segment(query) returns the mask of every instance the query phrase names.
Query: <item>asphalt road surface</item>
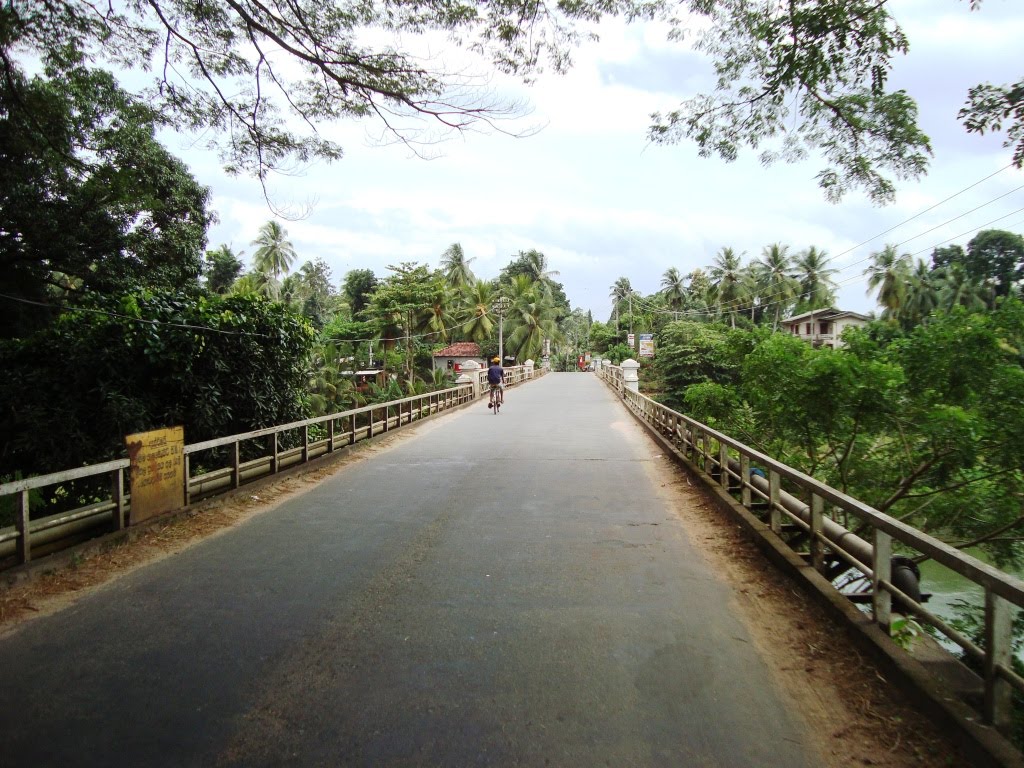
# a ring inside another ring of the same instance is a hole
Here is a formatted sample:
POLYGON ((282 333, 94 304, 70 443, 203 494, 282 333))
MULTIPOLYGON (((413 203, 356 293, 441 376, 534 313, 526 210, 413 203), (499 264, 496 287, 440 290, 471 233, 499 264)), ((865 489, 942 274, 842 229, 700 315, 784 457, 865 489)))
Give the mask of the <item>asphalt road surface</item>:
POLYGON ((657 493, 655 447, 593 374, 554 374, 509 391, 499 416, 481 403, 419 426, 417 434, 370 458, 347 466, 308 492, 182 553, 133 572, 53 615, 30 622, 0 642, 0 767, 17 766, 723 766, 814 766, 821 762, 779 693, 742 624, 728 612, 728 590, 695 552, 675 513, 657 493))

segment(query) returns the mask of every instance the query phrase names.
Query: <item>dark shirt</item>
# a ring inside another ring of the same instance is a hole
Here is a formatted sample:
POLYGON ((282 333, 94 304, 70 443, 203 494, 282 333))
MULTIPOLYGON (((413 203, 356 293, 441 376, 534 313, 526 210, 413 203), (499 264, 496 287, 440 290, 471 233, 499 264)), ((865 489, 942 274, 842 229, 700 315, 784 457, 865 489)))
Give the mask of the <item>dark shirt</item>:
POLYGON ((503 368, 497 364, 492 364, 488 370, 488 382, 491 384, 500 384, 503 380, 503 368))

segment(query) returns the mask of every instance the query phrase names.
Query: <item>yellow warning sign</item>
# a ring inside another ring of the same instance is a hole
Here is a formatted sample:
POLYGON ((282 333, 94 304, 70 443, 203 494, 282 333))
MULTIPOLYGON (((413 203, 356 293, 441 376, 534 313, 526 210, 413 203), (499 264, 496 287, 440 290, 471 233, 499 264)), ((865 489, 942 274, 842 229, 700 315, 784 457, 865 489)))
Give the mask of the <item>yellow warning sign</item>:
POLYGON ((125 439, 130 462, 130 521, 134 525, 161 513, 181 508, 184 504, 184 438, 183 427, 174 427, 129 435, 125 439))

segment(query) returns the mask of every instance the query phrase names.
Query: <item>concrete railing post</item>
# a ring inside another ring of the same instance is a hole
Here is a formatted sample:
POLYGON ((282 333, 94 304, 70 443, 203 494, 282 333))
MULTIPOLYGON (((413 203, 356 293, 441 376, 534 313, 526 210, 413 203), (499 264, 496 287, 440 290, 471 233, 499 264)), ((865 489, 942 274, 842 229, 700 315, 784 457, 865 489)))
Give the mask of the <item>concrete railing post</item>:
POLYGON ((639 379, 638 372, 640 367, 640 363, 632 359, 627 359, 622 362, 620 366, 622 370, 624 387, 634 392, 639 392, 639 379))
POLYGON ((534 371, 535 365, 535 360, 529 359, 523 363, 524 369, 525 379, 532 379, 534 371))

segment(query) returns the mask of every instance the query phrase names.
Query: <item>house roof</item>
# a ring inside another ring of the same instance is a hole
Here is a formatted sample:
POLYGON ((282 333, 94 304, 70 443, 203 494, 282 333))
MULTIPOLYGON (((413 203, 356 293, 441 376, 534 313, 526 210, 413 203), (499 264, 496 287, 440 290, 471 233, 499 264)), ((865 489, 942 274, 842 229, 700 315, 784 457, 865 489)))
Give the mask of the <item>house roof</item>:
POLYGON ((482 357, 482 355, 479 344, 472 342, 458 342, 433 353, 433 357, 462 357, 473 358, 482 357))
POLYGON ((823 320, 832 320, 846 318, 851 318, 866 322, 871 319, 867 316, 856 312, 840 310, 833 307, 828 307, 809 311, 804 313, 787 318, 782 321, 784 324, 816 319, 823 320))

